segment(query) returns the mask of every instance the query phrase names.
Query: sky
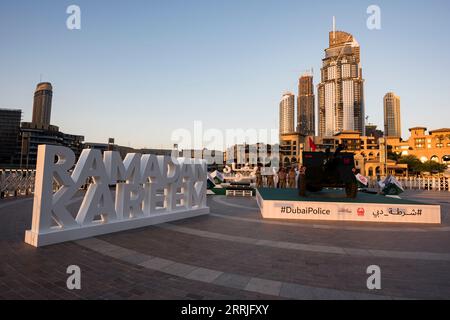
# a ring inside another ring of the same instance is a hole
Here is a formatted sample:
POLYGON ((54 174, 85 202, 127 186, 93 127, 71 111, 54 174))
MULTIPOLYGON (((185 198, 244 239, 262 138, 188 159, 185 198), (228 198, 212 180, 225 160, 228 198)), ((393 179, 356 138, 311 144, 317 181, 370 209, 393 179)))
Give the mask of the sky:
POLYGON ((85 0, 24 0, 10 1, 0 0, 0 108, 23 109, 23 121, 31 121, 33 94, 39 80, 52 82, 53 88, 52 124, 58 125, 63 132, 83 135, 88 142, 105 142, 112 136, 118 144, 132 147, 167 148, 172 147, 171 134, 179 128, 193 130, 194 121, 202 121, 204 129, 277 129, 281 95, 287 90, 297 93, 298 78, 305 70, 314 68, 315 84, 320 82, 320 69, 332 24, 332 17, 336 15, 337 29, 352 33, 360 43, 365 92, 366 114, 371 122, 383 127, 383 95, 391 90, 401 97, 403 137, 408 138, 408 127, 425 126, 431 129, 450 127, 450 58, 450 37, 446 36, 450 30, 450 2, 446 0, 333 1, 269 0, 131 0, 127 1, 85 0), (67 7, 74 4, 81 8, 81 30, 70 30, 66 27, 67 7), (367 9, 369 5, 378 5, 381 10, 381 30, 368 30, 366 22, 369 16, 367 9))

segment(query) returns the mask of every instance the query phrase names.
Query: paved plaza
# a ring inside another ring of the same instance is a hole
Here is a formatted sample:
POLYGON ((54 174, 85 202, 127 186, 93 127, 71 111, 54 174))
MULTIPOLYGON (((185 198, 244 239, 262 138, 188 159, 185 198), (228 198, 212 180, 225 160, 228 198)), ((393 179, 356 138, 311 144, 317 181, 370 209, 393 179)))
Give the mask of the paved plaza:
MULTIPOLYGON (((31 247, 23 242, 25 230, 31 227, 32 198, 8 199, 0 200, 0 299, 396 299, 450 299, 450 194, 442 192, 409 191, 404 194, 404 198, 440 204, 442 208, 442 225, 406 225, 388 224, 262 220, 255 198, 228 198, 224 196, 208 196, 211 215, 171 223, 40 248, 31 247), (74 264, 81 268, 81 290, 69 291, 66 286, 66 268, 74 264), (370 264, 381 267, 381 290, 367 290, 367 268, 370 264)), ((77 197, 71 205, 75 208, 82 199, 77 197)))

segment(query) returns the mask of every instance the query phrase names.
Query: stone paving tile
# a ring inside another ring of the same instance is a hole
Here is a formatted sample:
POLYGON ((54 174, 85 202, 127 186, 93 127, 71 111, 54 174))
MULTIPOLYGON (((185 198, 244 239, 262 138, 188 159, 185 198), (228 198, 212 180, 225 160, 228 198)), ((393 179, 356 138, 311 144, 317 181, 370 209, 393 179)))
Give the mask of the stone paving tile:
MULTIPOLYGON (((203 282, 211 283, 221 275, 224 273, 220 271, 195 267, 196 266, 182 264, 174 262, 166 268, 162 268, 160 271, 172 274, 192 280, 203 282), (192 269, 194 270, 185 276, 182 272, 188 269, 192 269), (171 268, 168 272, 164 269, 168 269, 171 268)), ((321 289, 317 290, 313 289, 313 296, 320 299, 348 299, 349 297, 358 296, 358 293, 347 292, 328 289, 321 289)), ((253 278, 254 283, 248 282, 244 289, 244 290, 258 292, 267 294, 268 290, 274 289, 276 281, 265 279, 253 278)), ((125 296, 123 292, 120 296, 131 300, 133 297, 125 296)), ((150 256, 140 255, 145 260, 150 256)), ((136 292, 141 292, 135 289, 133 295, 136 296, 136 292)), ((229 287, 228 283, 224 283, 223 286, 229 287)), ((281 288, 285 283, 280 283, 281 288)), ((235 278, 240 276, 238 275, 234 275, 235 278)), ((89 243, 84 243, 85 245, 89 245, 89 243)), ((133 260, 129 261, 133 263, 133 260)))
MULTIPOLYGON (((24 276, 18 277, 14 268, 5 268, 5 279, 0 279, 0 285, 9 288, 26 288, 32 291, 13 291, 1 292, 1 298, 18 299, 30 298, 41 299, 77 299, 81 298, 94 299, 100 298, 133 299, 140 299, 139 292, 145 292, 141 295, 153 299, 161 298, 172 299, 185 297, 189 294, 195 294, 200 291, 204 291, 206 296, 220 293, 229 298, 233 296, 244 298, 255 299, 257 295, 252 296, 247 293, 243 294, 237 291, 230 294, 228 290, 221 291, 221 287, 213 286, 209 287, 205 282, 199 286, 197 281, 189 282, 182 280, 173 281, 174 277, 168 278, 165 274, 157 273, 149 269, 139 270, 128 263, 124 264, 118 260, 102 256, 102 259, 94 259, 101 256, 97 253, 75 245, 57 245, 45 250, 38 262, 40 268, 50 270, 38 278, 34 272, 23 272, 24 276), (65 287, 66 274, 65 267, 70 263, 76 263, 81 266, 90 265, 91 272, 82 268, 82 290, 78 292, 68 291, 65 287), (70 257, 60 259, 59 250, 70 250, 70 257), (149 284, 136 292, 136 285, 142 283, 149 284), (62 268, 62 272, 55 273, 56 269, 62 268), (110 297, 106 294, 113 291, 110 297), (64 259, 70 259, 70 261, 64 262, 64 259)), ((21 269, 25 271, 23 265, 21 269)))
POLYGON ((281 288, 282 283, 278 281, 256 278, 251 278, 245 289, 248 291, 256 292, 275 296, 279 296, 281 288))
POLYGON ((173 264, 173 261, 155 257, 143 262, 142 261, 139 265, 149 269, 157 270, 161 270, 173 264))
POLYGON ((124 248, 114 248, 116 249, 104 250, 98 250, 99 253, 102 253, 107 255, 110 257, 116 258, 120 259, 134 254, 136 253, 132 250, 131 250, 124 248))
POLYGON ((251 278, 251 277, 234 274, 228 273, 223 273, 217 278, 212 283, 216 284, 233 288, 238 289, 245 289, 251 278))
POLYGON ((353 299, 357 296, 356 295, 344 292, 340 290, 325 289, 319 288, 313 288, 312 291, 314 298, 314 299, 325 300, 349 300, 353 299))
POLYGON ((291 283, 283 283, 280 290, 280 296, 286 298, 298 300, 313 300, 315 297, 314 293, 312 288, 303 286, 297 284, 291 283))
POLYGON ((380 250, 370 250, 347 248, 343 248, 332 246, 306 244, 267 240, 261 240, 236 236, 225 235, 220 233, 210 232, 199 232, 195 229, 191 228, 173 226, 168 228, 164 226, 164 229, 168 229, 177 232, 208 238, 247 244, 251 244, 259 246, 265 246, 275 248, 326 253, 348 255, 373 256, 404 259, 427 260, 437 260, 450 261, 450 254, 440 253, 414 252, 380 250))
POLYGON ((182 263, 173 263, 169 265, 160 269, 162 272, 171 274, 176 276, 185 277, 193 271, 197 269, 197 267, 190 265, 189 265, 182 263))
POLYGON ((130 255, 124 256, 120 258, 120 260, 133 264, 135 264, 140 265, 140 264, 150 260, 152 257, 150 256, 138 253, 133 253, 130 255))
MULTIPOLYGON (((449 253, 450 232, 383 232, 358 230, 342 230, 312 223, 313 228, 291 225, 268 225, 211 217, 205 217, 176 222, 176 226, 200 230, 200 234, 219 233, 225 235, 219 239, 205 239, 194 234, 186 235, 153 227, 110 235, 96 239, 85 240, 85 248, 73 242, 37 249, 23 244, 24 231, 30 227, 31 217, 31 201, 24 201, 11 206, 2 206, 0 212, 0 298, 35 299, 171 299, 175 298, 188 299, 255 299, 282 298, 286 295, 302 296, 310 285, 316 298, 339 299, 344 295, 356 293, 352 298, 412 298, 441 299, 450 297, 450 264, 446 261, 432 260, 436 253, 449 253), (366 279, 365 268, 371 264, 379 264, 382 269, 383 289, 376 296, 363 289, 366 279), (336 253, 290 252, 291 244, 346 247, 345 253, 353 253, 355 257, 339 257, 336 253), (69 291, 65 287, 67 265, 78 264, 82 270, 82 290, 78 292, 69 291), (413 252, 430 261, 406 260, 404 255, 398 261, 389 257, 371 257, 366 255, 366 250, 413 252), (280 287, 263 286, 265 280, 280 283, 280 287), (232 243, 228 240, 236 236, 248 243, 232 243), (244 290, 249 286, 271 294, 244 290), (172 274, 158 272, 164 268, 173 270, 172 274), (225 272, 211 281, 214 272, 225 272), (190 275, 198 275, 198 280, 186 279, 190 275), (262 245, 270 243, 274 244, 272 249, 262 245), (256 277, 264 282, 254 283, 256 277), (202 274, 202 269, 212 270, 202 274), (170 267, 174 260, 179 263, 170 267), (126 248, 117 250, 117 246, 126 248), (273 296, 277 291, 280 296, 273 296)), ((213 205, 222 214, 238 217, 260 218, 257 210, 249 210, 213 205)), ((450 205, 443 205, 444 223, 449 224, 448 213, 450 205)), ((245 207, 249 199, 230 199, 245 207)), ((448 194, 439 196, 436 201, 448 201, 448 194)), ((433 200, 434 195, 429 193, 419 194, 433 200)), ((359 226, 354 224, 341 224, 352 228, 359 226)))
POLYGON ((344 252, 347 254, 357 256, 370 256, 370 250, 364 249, 347 248, 343 248, 344 252))
POLYGON ((186 275, 186 278, 203 282, 212 283, 220 276, 224 273, 222 272, 210 269, 202 268, 197 268, 190 273, 186 275))
MULTIPOLYGON (((165 246, 163 250, 157 250, 157 240, 153 239, 150 243, 141 243, 142 247, 136 248, 136 242, 133 243, 134 248, 139 251, 151 248, 152 253, 182 262, 232 273, 248 275, 257 275, 264 278, 280 280, 289 282, 293 281, 312 286, 331 287, 336 287, 351 291, 366 291, 365 284, 367 277, 365 271, 368 265, 379 263, 383 266, 383 270, 394 270, 397 274, 388 284, 395 283, 397 279, 415 277, 418 281, 418 286, 430 280, 430 275, 437 272, 440 274, 441 286, 448 288, 450 281, 446 271, 450 265, 443 263, 430 263, 422 264, 414 263, 414 268, 410 269, 405 273, 403 269, 404 261, 393 262, 385 259, 374 261, 370 259, 357 257, 352 259, 336 258, 331 259, 329 256, 308 254, 298 255, 275 249, 268 252, 267 249, 241 246, 227 246, 227 250, 214 250, 205 254, 204 248, 221 248, 221 243, 206 242, 190 237, 184 237, 167 234, 167 230, 161 230, 151 236, 144 234, 139 238, 156 238, 165 243, 168 241, 160 238, 161 234, 172 240, 176 238, 180 243, 171 242, 172 249, 165 246), (191 244, 187 248, 180 251, 180 244, 191 244), (252 259, 248 260, 248 252, 252 252, 252 259), (414 272, 419 265, 421 271, 414 272), (424 278, 420 279, 423 274, 429 275, 424 278), (274 265, 272 261, 281 261, 274 265), (360 275, 355 278, 355 273, 360 275), (213 254, 214 260, 210 258, 213 254)), ((114 242, 127 245, 126 241, 115 237, 114 242)), ((405 290, 409 285, 405 285, 405 290)))
POLYGON ((100 240, 96 238, 89 238, 85 239, 79 240, 76 242, 83 246, 87 247, 93 250, 105 250, 105 252, 108 248, 109 247, 111 249, 115 249, 116 247, 106 242, 100 240))

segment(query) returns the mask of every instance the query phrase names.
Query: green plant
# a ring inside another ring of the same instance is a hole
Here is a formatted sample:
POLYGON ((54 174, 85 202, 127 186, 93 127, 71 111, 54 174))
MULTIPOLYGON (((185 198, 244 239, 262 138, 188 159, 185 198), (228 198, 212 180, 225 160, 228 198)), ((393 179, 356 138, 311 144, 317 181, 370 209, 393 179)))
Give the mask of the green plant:
POLYGON ((412 155, 408 155, 406 156, 402 156, 398 161, 399 164, 407 164, 408 166, 408 170, 413 173, 420 173, 422 168, 421 167, 422 163, 421 162, 416 156, 412 155))
POLYGON ((435 173, 441 173, 447 170, 447 165, 445 164, 441 164, 430 160, 423 163, 415 156, 413 155, 407 155, 409 156, 404 156, 399 158, 398 163, 403 164, 407 164, 408 166, 408 170, 412 173, 414 173, 419 174, 424 172, 435 173))
POLYGON ((421 164, 421 172, 437 173, 441 173, 447 170, 447 165, 438 163, 431 160, 421 164))
POLYGON ((388 159, 391 160, 398 162, 402 157, 401 154, 395 152, 389 151, 388 152, 388 159))

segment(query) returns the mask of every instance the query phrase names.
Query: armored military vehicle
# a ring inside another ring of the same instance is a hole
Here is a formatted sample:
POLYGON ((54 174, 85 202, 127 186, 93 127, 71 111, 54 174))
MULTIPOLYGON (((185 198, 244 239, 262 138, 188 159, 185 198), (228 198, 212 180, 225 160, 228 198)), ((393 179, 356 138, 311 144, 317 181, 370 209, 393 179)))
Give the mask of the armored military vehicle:
POLYGON ((355 175, 354 153, 342 153, 343 147, 340 146, 333 155, 328 149, 326 152, 303 152, 303 166, 301 170, 298 184, 299 190, 299 194, 302 198, 306 196, 306 191, 311 192, 320 192, 324 188, 344 188, 347 198, 356 198, 358 190, 357 181, 355 175))

